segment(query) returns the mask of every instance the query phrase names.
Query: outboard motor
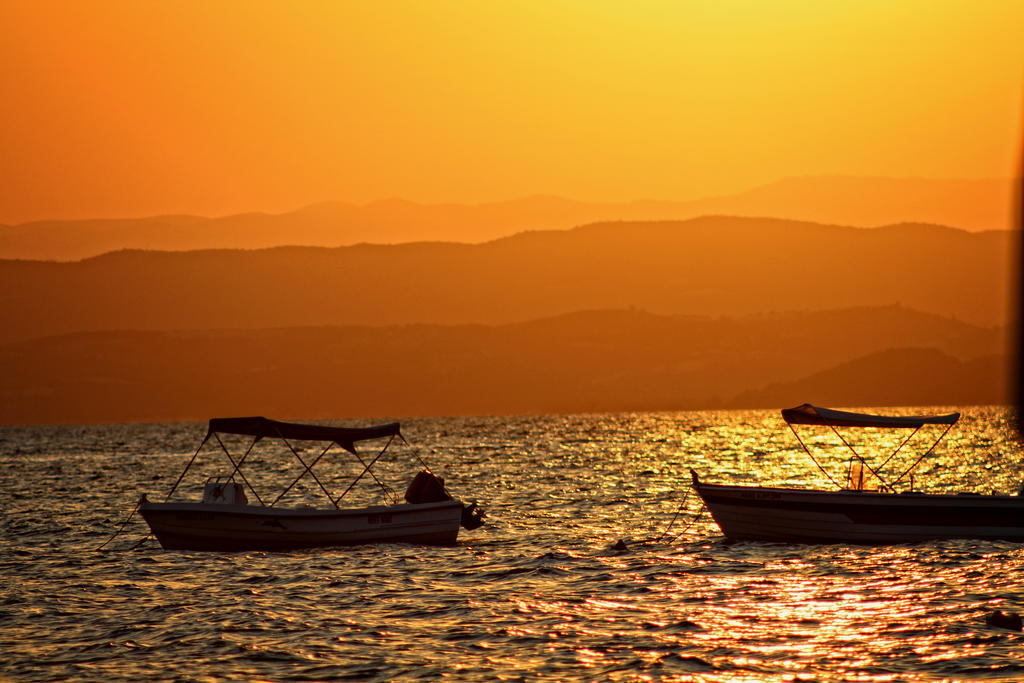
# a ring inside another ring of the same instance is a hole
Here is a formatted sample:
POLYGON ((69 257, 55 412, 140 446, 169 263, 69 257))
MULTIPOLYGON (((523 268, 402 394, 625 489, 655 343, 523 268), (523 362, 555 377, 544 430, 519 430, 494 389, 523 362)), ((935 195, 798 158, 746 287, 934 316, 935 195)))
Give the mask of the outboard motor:
POLYGON ((479 507, 475 501, 469 504, 464 504, 461 516, 461 526, 468 530, 473 530, 483 525, 484 512, 479 507))

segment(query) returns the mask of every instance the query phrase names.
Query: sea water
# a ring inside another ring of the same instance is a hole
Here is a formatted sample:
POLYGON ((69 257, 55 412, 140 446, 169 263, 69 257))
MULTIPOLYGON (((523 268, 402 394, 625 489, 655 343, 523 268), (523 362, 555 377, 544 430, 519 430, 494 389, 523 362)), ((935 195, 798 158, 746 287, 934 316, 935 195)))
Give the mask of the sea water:
MULTIPOLYGON (((199 423, 4 428, 0 435, 2 542, 0 549, 0 680, 466 680, 635 681, 1024 679, 1024 636, 985 624, 990 611, 1024 611, 1024 544, 955 540, 876 547, 727 542, 689 487, 691 467, 710 483, 830 486, 773 411, 409 419, 402 432, 416 449, 398 448, 378 476, 399 495, 423 460, 445 477, 449 489, 463 500, 478 500, 488 513, 486 527, 462 534, 454 548, 391 544, 278 553, 164 552, 133 509, 141 493, 162 501, 206 431, 199 423)), ((915 490, 1016 493, 1024 476, 1007 409, 964 406, 962 420, 916 471, 915 490)), ((291 453, 272 445, 252 453, 246 469, 256 490, 282 485, 302 472, 291 453)), ((826 429, 806 428, 808 442, 831 475, 841 477, 850 452, 826 429)), ((331 451, 316 468, 322 484, 335 494, 363 467, 343 452, 331 451)), ((198 498, 204 477, 229 470, 217 447, 204 449, 175 497, 198 498)), ((849 434, 850 444, 870 458, 899 443, 905 434, 849 434)), ((922 433, 891 464, 910 465, 929 445, 922 433)), ((320 495, 320 484, 305 476, 294 491, 298 499, 320 495)), ((381 503, 386 494, 372 479, 364 478, 369 502, 381 503)), ((307 463, 321 451, 298 450, 307 463)), ((234 455, 247 444, 228 442, 234 455)), ((381 444, 367 444, 371 459, 381 444)))

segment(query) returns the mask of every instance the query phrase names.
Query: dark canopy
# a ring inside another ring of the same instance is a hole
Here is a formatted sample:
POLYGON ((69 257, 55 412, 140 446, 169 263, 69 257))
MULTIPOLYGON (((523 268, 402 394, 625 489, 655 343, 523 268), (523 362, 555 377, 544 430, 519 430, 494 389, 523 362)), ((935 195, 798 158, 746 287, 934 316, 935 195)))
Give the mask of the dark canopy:
POLYGON ((842 411, 818 407, 807 403, 797 407, 782 410, 782 417, 790 424, 861 427, 898 428, 917 428, 927 424, 940 424, 951 425, 956 423, 960 416, 959 412, 946 415, 924 416, 883 416, 842 411))
POLYGON ((214 433, 246 435, 258 438, 269 437, 297 440, 330 441, 351 452, 355 452, 355 443, 366 440, 400 435, 400 423, 393 423, 364 428, 344 428, 283 422, 260 417, 235 417, 233 418, 214 418, 209 421, 208 436, 214 433))

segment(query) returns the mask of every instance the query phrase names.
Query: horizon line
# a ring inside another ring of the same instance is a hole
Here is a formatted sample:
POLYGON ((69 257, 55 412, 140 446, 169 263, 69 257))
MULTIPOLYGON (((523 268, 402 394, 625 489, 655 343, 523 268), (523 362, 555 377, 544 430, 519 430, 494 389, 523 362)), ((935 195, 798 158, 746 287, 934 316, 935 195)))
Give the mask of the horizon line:
POLYGON ((279 217, 323 206, 334 205, 362 208, 391 203, 427 207, 452 207, 475 208, 526 202, 533 200, 554 200, 574 204, 616 206, 650 203, 684 204, 733 197, 787 182, 819 179, 885 181, 894 182, 1004 182, 1012 184, 1024 181, 1024 177, 987 176, 983 177, 861 175, 838 173, 822 173, 787 176, 747 186, 741 190, 723 193, 715 193, 681 199, 661 198, 648 196, 629 199, 588 199, 552 192, 538 192, 502 198, 469 201, 412 199, 398 195, 383 196, 367 200, 331 199, 314 200, 288 209, 269 210, 265 209, 242 210, 211 214, 171 211, 146 214, 100 215, 69 217, 54 216, 11 222, 0 222, 1 228, 17 228, 46 223, 123 222, 169 219, 189 219, 213 221, 244 216, 262 216, 279 217))

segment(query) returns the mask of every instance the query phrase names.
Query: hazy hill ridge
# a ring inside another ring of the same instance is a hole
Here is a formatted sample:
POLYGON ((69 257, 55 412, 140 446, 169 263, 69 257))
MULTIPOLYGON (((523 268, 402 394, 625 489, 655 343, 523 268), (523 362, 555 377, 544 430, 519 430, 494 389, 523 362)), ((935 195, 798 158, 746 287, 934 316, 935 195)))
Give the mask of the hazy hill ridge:
POLYGON ((880 350, 810 375, 786 382, 777 382, 761 388, 744 392, 732 399, 734 405, 744 407, 786 406, 812 400, 820 405, 863 406, 900 404, 905 405, 977 405, 1006 403, 1010 395, 1008 361, 1006 355, 989 355, 963 360, 955 358, 936 348, 913 347, 880 350))
POLYGON ((864 229, 772 219, 707 217, 683 222, 622 222, 595 224, 566 231, 529 232, 479 245, 433 243, 335 248, 289 248, 171 252, 121 251, 77 262, 0 261, 0 342, 88 330, 121 329, 155 330, 256 329, 272 326, 508 323, 583 310, 635 307, 657 313, 736 316, 775 310, 814 310, 898 304, 984 326, 1002 324, 1006 319, 1010 232, 972 233, 938 226, 904 225, 864 229))
POLYGON ((833 176, 787 179, 733 195, 690 201, 583 202, 547 196, 475 205, 453 204, 423 204, 395 199, 360 205, 326 202, 283 214, 248 213, 215 218, 191 216, 162 216, 134 219, 43 221, 0 227, 0 257, 46 260, 75 260, 122 249, 187 250, 218 248, 261 248, 290 245, 335 247, 363 243, 393 244, 418 241, 447 241, 479 243, 527 230, 565 229, 586 223, 614 220, 678 220, 713 214, 778 217, 806 221, 868 227, 904 222, 920 222, 950 225, 971 231, 1008 229, 1012 226, 1013 182, 1005 179, 973 180, 889 179, 833 176))
POLYGON ((998 403, 1007 399, 1003 330, 974 326, 949 318, 891 306, 817 312, 767 314, 732 318, 654 315, 636 311, 593 311, 507 325, 412 325, 377 327, 355 326, 177 332, 112 331, 81 333, 0 345, 0 423, 90 422, 200 420, 219 415, 258 414, 297 419, 435 415, 781 407, 809 401, 835 406, 998 403))

